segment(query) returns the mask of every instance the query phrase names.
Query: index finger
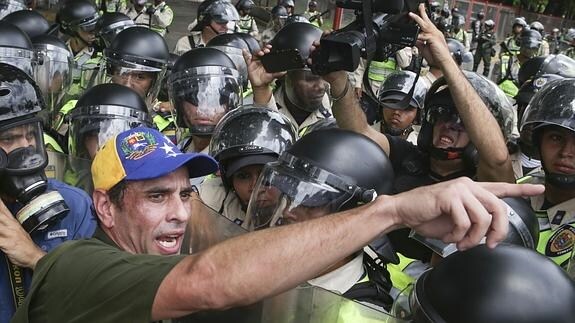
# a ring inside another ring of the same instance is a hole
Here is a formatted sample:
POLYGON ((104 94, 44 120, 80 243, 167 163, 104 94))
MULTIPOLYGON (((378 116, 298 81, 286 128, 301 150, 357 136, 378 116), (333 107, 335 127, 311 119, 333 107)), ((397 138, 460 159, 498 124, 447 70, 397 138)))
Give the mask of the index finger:
POLYGON ((479 185, 498 197, 523 197, 540 195, 544 192, 545 188, 543 185, 535 184, 521 184, 499 183, 483 182, 479 185))

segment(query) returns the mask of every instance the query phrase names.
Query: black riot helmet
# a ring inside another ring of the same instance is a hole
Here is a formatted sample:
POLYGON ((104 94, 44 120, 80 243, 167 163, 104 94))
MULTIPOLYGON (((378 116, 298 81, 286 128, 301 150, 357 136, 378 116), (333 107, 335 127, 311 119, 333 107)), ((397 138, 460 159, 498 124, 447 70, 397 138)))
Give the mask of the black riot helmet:
POLYGON ((44 34, 32 39, 33 45, 36 51, 37 59, 37 63, 34 70, 34 78, 42 93, 47 106, 46 114, 44 119, 46 126, 51 126, 64 102, 66 94, 72 84, 73 55, 64 42, 55 36, 44 34))
POLYGON ((64 34, 71 36, 77 36, 78 31, 92 32, 95 30, 100 17, 98 10, 94 4, 89 0, 74 0, 72 1, 65 1, 59 10, 56 17, 56 21, 60 24, 61 30, 64 34))
POLYGON ((529 79, 521 85, 517 94, 514 98, 518 106, 518 120, 521 120, 524 111, 527 106, 534 95, 540 90, 548 83, 554 80, 563 78, 562 76, 554 74, 546 74, 542 75, 537 75, 529 79))
POLYGON ((323 32, 320 28, 312 24, 303 22, 295 22, 290 24, 286 24, 274 37, 270 42, 272 46, 271 52, 267 55, 273 55, 273 53, 289 50, 297 49, 303 62, 305 62, 309 56, 311 47, 314 41, 318 41, 320 39, 323 32))
POLYGON ((176 62, 168 81, 168 87, 171 101, 176 113, 176 124, 180 127, 187 128, 193 136, 211 136, 217 123, 225 113, 238 107, 241 103, 241 97, 242 89, 239 74, 233 61, 223 52, 217 49, 208 47, 194 48, 182 55, 176 62))
POLYGON ((277 160, 281 153, 291 146, 297 140, 297 133, 294 126, 287 117, 277 111, 268 108, 251 106, 243 106, 228 113, 222 118, 216 127, 210 143, 209 152, 219 163, 222 180, 227 189, 231 188, 231 176, 242 168, 249 165, 263 165, 277 160))
POLYGON ((249 81, 247 74, 248 67, 245 62, 242 51, 245 50, 251 53, 260 49, 261 48, 252 48, 254 44, 248 41, 249 38, 244 37, 241 35, 248 35, 245 33, 230 33, 226 34, 220 34, 210 40, 206 45, 208 47, 212 47, 221 50, 233 60, 240 77, 243 88, 246 89, 249 81))
MULTIPOLYGON (((533 145, 541 151, 541 138, 543 133, 543 129, 549 126, 555 126, 564 128, 569 130, 575 132, 575 78, 564 78, 549 82, 538 92, 532 98, 523 115, 521 123, 521 133, 531 134, 530 138, 533 145)), ((575 188, 575 175, 571 175, 556 173, 552 173, 546 170, 546 166, 543 162, 543 168, 545 171, 545 182, 562 189, 571 189, 575 188)))
POLYGON ((26 33, 16 26, 7 22, 0 21, 0 62, 12 65, 26 72, 28 75, 33 76, 33 69, 36 62, 36 57, 33 45, 30 39, 26 33))
POLYGON ((273 18, 287 19, 288 15, 287 8, 281 5, 275 5, 271 10, 271 14, 273 18))
POLYGON ((379 194, 389 194, 392 189, 394 172, 387 155, 377 143, 362 135, 346 130, 334 128, 311 132, 300 139, 290 148, 283 152, 278 161, 266 165, 259 178, 253 191, 246 215, 248 226, 252 229, 257 229, 304 220, 352 208, 364 203, 369 203, 379 194))
POLYGON ((104 50, 104 63, 99 74, 99 83, 108 83, 111 78, 112 82, 130 87, 136 90, 146 101, 149 106, 152 106, 155 101, 161 85, 161 81, 166 71, 169 58, 169 51, 165 39, 158 33, 150 29, 139 26, 135 26, 123 30, 114 38, 109 48, 104 50), (139 85, 143 76, 147 78, 149 83, 147 88, 143 88, 139 85))
POLYGON ((485 17, 485 12, 483 10, 479 11, 476 15, 478 20, 483 20, 485 17))
POLYGON ((542 40, 542 36, 538 31, 531 29, 524 29, 521 34, 519 41, 520 49, 520 53, 524 56, 529 58, 537 56, 542 40))
POLYGON ((241 10, 247 13, 255 6, 255 2, 254 4, 253 0, 240 0, 236 3, 236 7, 238 11, 241 10))
POLYGON ((462 15, 458 13, 457 13, 452 16, 452 26, 455 28, 460 28, 464 26, 465 24, 465 17, 462 15))
POLYGON ((79 99, 70 116, 70 125, 68 135, 69 152, 71 157, 93 159, 96 152, 105 142, 113 136, 126 130, 140 126, 152 127, 147 112, 147 107, 145 102, 138 93, 127 87, 112 83, 97 85, 87 90, 79 99))
MULTIPOLYGON (((418 138, 418 146, 425 151, 426 151, 434 158, 442 160, 457 159, 462 158, 468 170, 475 170, 477 163, 477 151, 475 147, 471 142, 464 148, 453 148, 443 149, 435 148, 432 143, 433 139, 433 128, 436 122, 443 120, 453 122, 458 126, 464 127, 460 119, 448 88, 446 86, 446 79, 443 77, 434 82, 428 92, 425 102, 425 111, 422 121, 422 126, 418 138)), ((465 76, 497 121, 502 132, 503 136, 506 140, 510 140, 513 127, 513 108, 511 103, 501 89, 494 83, 485 77, 473 72, 463 71, 465 76)))
POLYGON ((544 60, 537 73, 538 75, 549 74, 555 74, 566 78, 570 78, 575 77, 575 60, 572 58, 562 54, 555 55, 550 55, 546 56, 544 60))
POLYGON ((297 22, 304 23, 309 23, 309 20, 304 15, 300 14, 292 14, 287 18, 285 23, 286 25, 297 22))
POLYGON ((295 3, 294 0, 281 0, 280 2, 280 6, 281 5, 287 8, 288 7, 294 8, 295 7, 295 3))
POLYGON ((2 19, 11 13, 19 11, 25 10, 27 9, 27 5, 24 1, 16 0, 0 0, 0 19, 2 19))
POLYGON ((236 22, 240 20, 239 14, 235 7, 227 0, 206 0, 201 3, 198 7, 197 14, 197 22, 196 26, 191 31, 201 31, 204 27, 208 25, 213 21, 220 24, 224 24, 230 22, 236 22))
POLYGON ((453 38, 447 38, 446 41, 450 52, 452 56, 458 65, 464 70, 471 71, 473 66, 474 61, 473 54, 466 49, 464 45, 459 41, 453 38))
POLYGON ((98 37, 102 40, 103 44, 106 48, 110 46, 115 36, 125 29, 135 26, 134 22, 131 18, 124 14, 119 12, 105 12, 102 16, 98 23, 97 29, 98 31, 98 37))
POLYGON ((533 250, 507 244, 500 244, 494 249, 481 245, 468 250, 456 253, 446 258, 435 267, 423 273, 418 279, 410 291, 405 290, 405 298, 401 296, 397 299, 408 299, 409 306, 400 309, 397 300, 393 312, 400 318, 407 319, 411 322, 421 323, 444 322, 448 323, 463 322, 470 323, 487 322, 500 323, 504 322, 525 323, 553 322, 560 323, 572 322, 575 315, 575 285, 566 272, 549 259, 533 250))
POLYGON ((45 17, 36 10, 19 10, 11 13, 1 20, 15 25, 23 31, 31 38, 44 34, 49 33, 51 25, 45 17))

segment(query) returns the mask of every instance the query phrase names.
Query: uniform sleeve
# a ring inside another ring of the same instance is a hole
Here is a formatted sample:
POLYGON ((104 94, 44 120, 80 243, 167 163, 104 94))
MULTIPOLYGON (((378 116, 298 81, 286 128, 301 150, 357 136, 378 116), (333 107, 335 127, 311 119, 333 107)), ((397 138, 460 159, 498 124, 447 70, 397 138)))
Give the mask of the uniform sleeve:
POLYGON ((153 17, 155 24, 163 28, 169 27, 172 23, 173 19, 173 12, 171 8, 169 6, 165 5, 164 7, 159 10, 155 12, 153 17))
POLYGON ((411 47, 406 47, 396 52, 396 57, 397 63, 401 69, 408 67, 410 65, 412 58, 412 51, 411 47))
POLYGON ((249 33, 252 36, 257 38, 259 31, 257 25, 257 24, 254 18, 252 17, 251 29, 249 33))
POLYGON ((353 84, 355 88, 360 88, 362 87, 363 79, 363 75, 365 71, 365 60, 361 59, 357 69, 354 71, 352 81, 353 79, 353 84))

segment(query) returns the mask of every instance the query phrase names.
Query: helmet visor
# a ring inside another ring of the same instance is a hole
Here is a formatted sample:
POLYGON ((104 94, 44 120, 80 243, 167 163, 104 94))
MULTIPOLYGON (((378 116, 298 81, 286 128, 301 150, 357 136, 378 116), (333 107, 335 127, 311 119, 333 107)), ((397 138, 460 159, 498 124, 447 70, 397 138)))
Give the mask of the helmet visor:
POLYGON ((231 21, 237 21, 240 19, 239 14, 234 6, 230 2, 226 1, 216 1, 207 8, 206 11, 212 18, 215 22, 219 24, 223 24, 227 23, 231 21))
POLYGON ((36 64, 36 52, 29 50, 20 48, 16 48, 0 47, 0 62, 8 64, 16 67, 20 69, 33 78, 34 65, 36 64))
POLYGON ((128 20, 124 21, 119 21, 108 26, 104 27, 98 32, 98 36, 102 39, 106 47, 109 47, 116 35, 122 31, 128 28, 136 26, 132 20, 128 20))
POLYGON ((38 58, 38 63, 35 67, 35 80, 41 91, 47 106, 53 118, 57 112, 56 109, 60 108, 63 104, 62 100, 64 95, 70 87, 72 82, 72 74, 73 58, 70 52, 61 48, 49 44, 36 47, 38 58))
POLYGON ((14 174, 24 173, 35 170, 42 169, 47 163, 47 157, 43 140, 43 133, 40 120, 37 118, 29 119, 24 122, 18 122, 13 126, 0 129, 0 147, 7 153, 8 157, 7 163, 5 171, 14 174))
POLYGON ((428 316, 428 315, 424 310, 419 298, 417 296, 416 289, 416 285, 410 284, 397 296, 391 310, 391 315, 399 319, 409 321, 409 322, 426 323, 443 322, 443 320, 434 320, 428 316))
POLYGON ((534 130, 538 127, 545 125, 557 125, 575 132, 575 92, 572 85, 573 79, 562 79, 549 82, 538 92, 534 95, 524 113, 521 123, 521 132, 526 126, 530 125, 534 130))
POLYGON ((169 92, 173 105, 177 112, 176 118, 178 125, 189 128, 198 127, 209 127, 213 128, 226 112, 237 107, 241 102, 241 95, 242 91, 241 86, 238 80, 238 73, 236 70, 223 67, 209 66, 197 68, 189 69, 182 72, 174 73, 170 76, 169 87, 169 92))
POLYGON ((81 108, 77 111, 74 111, 70 121, 69 136, 69 153, 71 157, 93 159, 96 153, 103 144, 113 136, 124 131, 141 126, 151 127, 145 112, 119 106, 94 106, 81 108))
POLYGON ((233 61, 236 68, 239 73, 239 77, 244 88, 247 86, 247 80, 248 82, 247 73, 247 66, 245 60, 243 56, 242 49, 234 47, 224 46, 215 46, 213 47, 223 52, 233 61))
POLYGON ((324 216, 336 212, 342 205, 353 197, 353 193, 347 192, 334 187, 321 180, 328 177, 329 173, 319 170, 315 178, 305 173, 284 165, 279 161, 266 165, 260 176, 252 193, 246 215, 246 220, 250 230, 256 230, 268 227, 305 221, 324 216))

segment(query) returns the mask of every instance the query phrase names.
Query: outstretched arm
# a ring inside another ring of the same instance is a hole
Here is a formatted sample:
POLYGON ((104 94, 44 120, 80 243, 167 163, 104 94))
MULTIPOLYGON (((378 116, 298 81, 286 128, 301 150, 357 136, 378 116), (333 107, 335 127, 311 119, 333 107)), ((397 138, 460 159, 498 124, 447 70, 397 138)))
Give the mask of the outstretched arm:
POLYGON ((539 185, 521 185, 501 183, 476 183, 464 177, 392 196, 380 196, 373 202, 358 208, 308 221, 249 233, 223 242, 199 254, 188 256, 173 268, 162 282, 156 294, 151 315, 154 320, 182 316, 196 311, 210 309, 221 309, 249 304, 287 290, 313 277, 330 265, 360 249, 380 234, 405 226, 413 228, 423 235, 456 243, 460 249, 474 247, 485 235, 490 248, 506 237, 508 226, 506 208, 497 196, 520 196, 541 194, 544 188, 539 185))
POLYGON ((410 12, 410 17, 416 21, 421 28, 418 38, 419 46, 424 57, 431 56, 443 72, 453 100, 471 141, 476 147, 480 157, 477 173, 478 181, 500 181, 513 183, 515 180, 509 155, 504 137, 496 120, 482 100, 463 74, 451 56, 444 37, 427 16, 423 4, 419 8, 419 16, 410 12))

